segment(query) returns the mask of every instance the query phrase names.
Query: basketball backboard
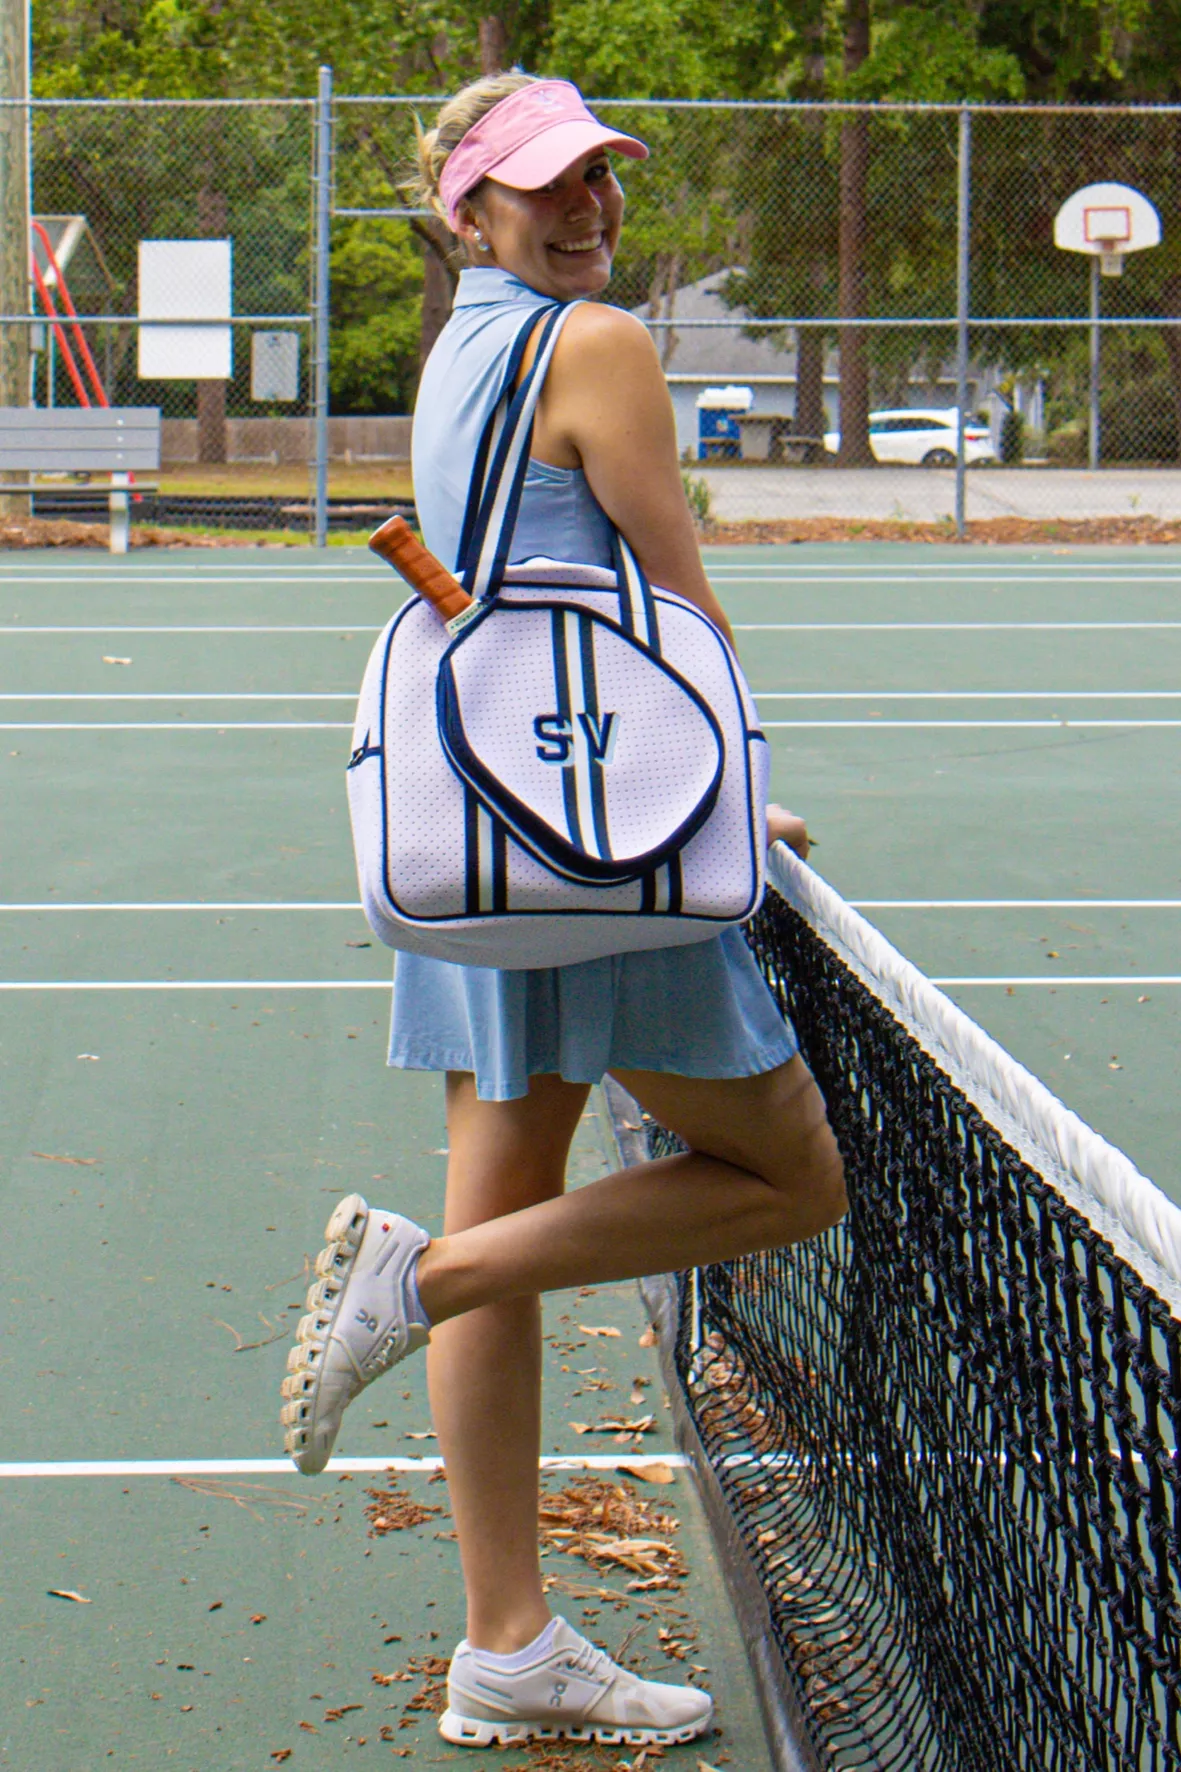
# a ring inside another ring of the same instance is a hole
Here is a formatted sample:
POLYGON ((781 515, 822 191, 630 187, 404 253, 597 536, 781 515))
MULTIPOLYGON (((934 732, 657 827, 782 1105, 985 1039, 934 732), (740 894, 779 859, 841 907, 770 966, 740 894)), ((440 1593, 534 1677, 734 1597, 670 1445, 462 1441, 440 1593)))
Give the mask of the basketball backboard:
POLYGON ((1156 208, 1144 195, 1131 187, 1115 183, 1098 183, 1078 190, 1059 208, 1054 225, 1054 244, 1061 248, 1099 257, 1101 274, 1118 276, 1122 271, 1124 254, 1158 245, 1161 238, 1160 220, 1156 208))

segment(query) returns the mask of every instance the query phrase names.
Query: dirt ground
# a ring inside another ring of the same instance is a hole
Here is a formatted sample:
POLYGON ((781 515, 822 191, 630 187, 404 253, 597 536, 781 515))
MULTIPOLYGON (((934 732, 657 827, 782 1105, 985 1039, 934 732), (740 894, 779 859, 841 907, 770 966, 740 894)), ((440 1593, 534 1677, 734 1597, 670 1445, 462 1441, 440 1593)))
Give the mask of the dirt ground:
MULTIPOLYGON (((704 524, 699 531, 703 544, 722 545, 868 541, 945 544, 957 540, 950 524, 889 520, 863 521, 852 519, 814 518, 807 519, 704 524)), ((1181 545, 1181 523, 1160 522, 1151 516, 1071 520, 995 518, 967 522, 966 543, 989 545, 1181 545)), ((85 524, 67 520, 1 518, 0 523, 0 551, 33 548, 108 548, 108 532, 105 524, 85 524)), ((242 534, 227 536, 208 531, 178 530, 132 524, 131 547, 204 548, 251 545, 242 534)), ((253 545, 306 547, 305 535, 293 533, 288 543, 269 537, 253 545)))

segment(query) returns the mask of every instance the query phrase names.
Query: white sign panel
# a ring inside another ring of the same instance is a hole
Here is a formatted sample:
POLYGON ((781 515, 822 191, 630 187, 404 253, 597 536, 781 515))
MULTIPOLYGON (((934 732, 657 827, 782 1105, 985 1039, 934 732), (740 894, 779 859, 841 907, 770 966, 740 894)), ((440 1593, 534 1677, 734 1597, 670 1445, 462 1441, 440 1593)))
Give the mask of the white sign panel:
POLYGON ((297 333, 289 331, 254 331, 251 340, 251 398, 258 402, 293 402, 299 397, 299 338, 297 333))
MULTIPOLYGON (((228 240, 142 240, 138 246, 138 312, 141 321, 227 321, 232 313, 232 242, 228 240)), ((227 379, 232 375, 232 328, 228 325, 140 325, 138 337, 138 375, 144 379, 186 380, 227 379)))

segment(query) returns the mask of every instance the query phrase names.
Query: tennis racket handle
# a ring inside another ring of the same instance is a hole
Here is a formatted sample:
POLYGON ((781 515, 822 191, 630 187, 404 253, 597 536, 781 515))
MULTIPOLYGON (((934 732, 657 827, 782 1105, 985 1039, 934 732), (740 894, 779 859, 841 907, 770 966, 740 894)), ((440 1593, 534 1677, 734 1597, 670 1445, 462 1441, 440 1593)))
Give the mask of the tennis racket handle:
POLYGON ((445 624, 449 624, 471 607, 472 599, 458 581, 416 537, 404 519, 394 516, 381 525, 369 539, 369 548, 394 568, 419 595, 434 608, 445 624))

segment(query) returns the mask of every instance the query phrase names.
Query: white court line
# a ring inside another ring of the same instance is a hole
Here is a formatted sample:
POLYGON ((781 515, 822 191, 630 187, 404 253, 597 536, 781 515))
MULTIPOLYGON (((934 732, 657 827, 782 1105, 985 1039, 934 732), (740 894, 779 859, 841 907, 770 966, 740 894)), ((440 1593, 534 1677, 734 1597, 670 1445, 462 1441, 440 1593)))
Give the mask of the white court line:
POLYGON ((0 913, 58 911, 73 912, 96 911, 142 912, 165 911, 193 912, 197 911, 246 913, 253 912, 339 911, 361 912, 364 906, 358 901, 279 901, 271 902, 157 901, 79 902, 44 901, 40 902, 0 903, 0 913))
POLYGON ((1062 986, 1078 986, 1111 988, 1125 986, 1181 986, 1181 975, 1066 975, 1058 976, 998 976, 932 977, 929 982, 941 988, 980 986, 984 987, 1049 986, 1055 989, 1062 986))
POLYGON ((953 729, 965 731, 984 729, 1051 729, 1076 731, 1081 729, 1110 728, 1140 729, 1147 728, 1171 728, 1181 726, 1181 719, 1066 719, 1020 720, 872 720, 765 720, 760 723, 764 728, 819 729, 870 729, 874 730, 953 729))
MULTIPOLYGON (((1076 730, 1096 728, 1173 728, 1181 726, 1181 719, 1059 719, 1029 720, 872 720, 762 720, 763 728, 888 730, 944 728, 966 731, 985 729, 1039 729, 1076 730)), ((144 731, 262 731, 285 730, 352 731, 354 722, 306 721, 190 721, 179 719, 159 722, 20 722, 0 723, 0 732, 69 731, 106 732, 144 731)))
POLYGON ((335 692, 34 692, 30 693, 10 692, 0 693, 0 702, 83 702, 87 703, 106 702, 124 703, 157 702, 285 702, 303 701, 324 702, 354 702, 357 697, 357 689, 335 692))
MULTIPOLYGON (((364 908, 360 901, 153 901, 81 902, 41 901, 0 903, 0 913, 83 912, 104 911, 134 913, 155 912, 203 912, 224 913, 348 911, 361 914, 364 908)), ((1181 899, 942 899, 848 900, 855 909, 943 910, 1010 909, 1181 909, 1181 899)))
MULTIPOLYGON (((1006 700, 1024 701, 1043 700, 1156 700, 1181 699, 1181 691, 1148 690, 1088 691, 1017 691, 924 690, 918 691, 829 691, 754 692, 755 700, 814 701, 884 701, 963 700, 967 701, 1006 700)), ((20 700, 18 695, 2 699, 20 700)))
POLYGON ((1061 900, 1041 899, 879 900, 849 900, 851 905, 858 909, 1123 909, 1181 909, 1181 899, 1096 899, 1061 900))
POLYGON ((0 992, 67 991, 205 991, 370 990, 392 990, 390 979, 277 980, 249 979, 239 980, 43 981, 0 981, 0 992))
MULTIPOLYGON (((293 1477, 299 1475, 290 1459, 262 1458, 240 1458, 236 1459, 0 1462, 0 1478, 91 1477, 216 1477, 255 1475, 285 1475, 293 1477)), ((576 1453, 539 1458, 539 1468, 547 1470, 578 1469, 608 1470, 662 1464, 682 1470, 690 1467, 685 1454, 670 1451, 666 1453, 599 1455, 576 1453)), ((326 1478, 341 1473, 379 1473, 390 1468, 405 1472, 432 1472, 444 1467, 442 1457, 341 1457, 332 1458, 321 1475, 326 1478)))
POLYGON ((103 634, 231 634, 328 633, 352 636, 355 632, 376 633, 381 631, 380 626, 366 621, 361 623, 320 624, 216 625, 136 625, 120 624, 77 626, 28 626, 18 623, 0 625, 0 633, 38 635, 103 634))
MULTIPOLYGON (((801 622, 731 623, 734 632, 997 632, 1152 631, 1181 629, 1181 621, 1161 620, 1133 620, 1125 621, 1003 621, 801 622)), ((136 635, 207 634, 335 634, 348 636, 379 633, 382 626, 367 622, 330 624, 182 625, 27 626, 20 624, 0 624, 0 634, 25 635, 89 635, 132 634, 136 635)))
MULTIPOLYGON (((834 689, 826 691, 753 691, 755 700, 818 701, 1031 700, 1181 700, 1181 690, 1076 690, 1011 690, 1007 691, 937 690, 896 691, 882 690, 843 691, 834 689)), ((0 692, 0 702, 170 703, 207 702, 355 702, 357 689, 333 692, 0 692)))
MULTIPOLYGON (((1181 719, 1064 719, 1002 720, 965 719, 961 720, 765 720, 760 723, 767 729, 869 729, 873 730, 950 729, 965 731, 985 729, 1036 729, 1075 730, 1101 728, 1141 729, 1181 727, 1181 719)), ((0 732, 85 731, 89 732, 162 731, 186 732, 201 731, 264 731, 285 730, 352 731, 354 722, 304 721, 195 721, 179 720, 158 722, 20 722, 0 723, 0 732)))
POLYGON ((731 623, 734 632, 902 632, 1069 631, 1181 630, 1181 621, 1145 621, 1033 621, 873 622, 731 623))
MULTIPOLYGON (((755 700, 811 701, 1034 700, 1181 700, 1181 691, 1156 690, 1010 690, 1006 691, 940 690, 894 691, 888 690, 754 691, 755 700)), ((356 698, 356 689, 333 692, 0 692, 0 703, 45 702, 183 703, 194 702, 353 702, 356 698)))
MULTIPOLYGON (((168 912, 254 913, 259 912, 363 912, 361 901, 146 901, 82 902, 38 901, 0 904, 0 913, 87 912, 121 912, 125 913, 168 912)), ((1181 899, 1039 899, 905 899, 881 900, 849 899, 851 907, 861 910, 905 910, 1116 909, 1120 910, 1181 909, 1181 899)))
MULTIPOLYGON (((0 992, 135 991, 195 991, 368 990, 391 990, 390 980, 313 980, 309 981, 239 980, 234 981, 212 980, 78 981, 55 980, 51 981, 0 981, 0 992)), ((1181 985, 1181 975, 1065 975, 1007 976, 931 977, 930 982, 941 987, 959 986, 1036 985, 1056 987, 1060 985, 1114 986, 1131 985, 1181 985)))
POLYGON ((190 721, 179 719, 173 721, 151 722, 22 722, 0 723, 0 731, 9 732, 32 731, 179 731, 306 730, 351 731, 354 722, 303 721, 190 721))

